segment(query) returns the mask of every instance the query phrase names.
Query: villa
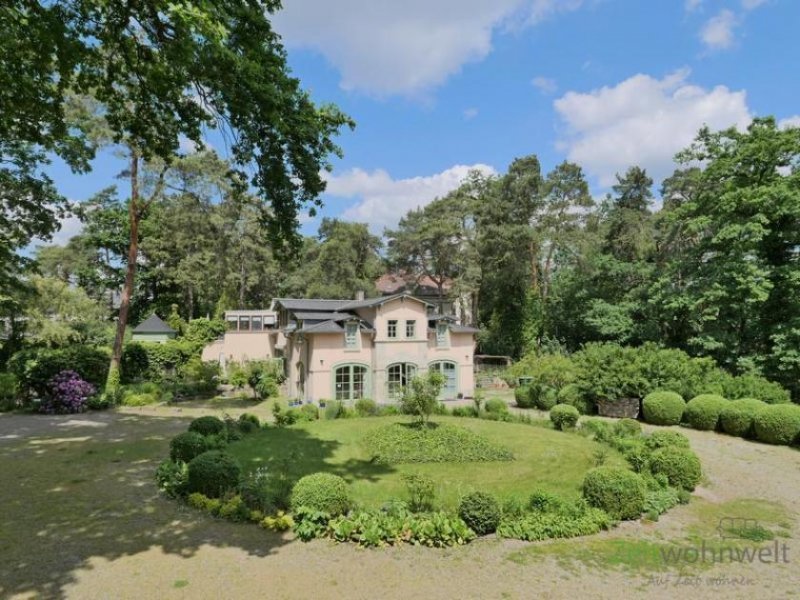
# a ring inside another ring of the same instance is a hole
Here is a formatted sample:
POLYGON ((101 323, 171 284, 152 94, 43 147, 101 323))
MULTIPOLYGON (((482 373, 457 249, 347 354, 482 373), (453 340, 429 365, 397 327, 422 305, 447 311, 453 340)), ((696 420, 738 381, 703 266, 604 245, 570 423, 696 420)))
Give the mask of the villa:
POLYGON ((305 401, 332 399, 350 402, 362 398, 371 398, 380 402, 393 402, 410 379, 431 369, 441 372, 446 379, 441 398, 472 397, 474 389, 473 362, 476 328, 459 324, 454 317, 439 315, 432 304, 406 293, 374 298, 349 300, 279 298, 274 300, 271 310, 227 311, 228 332, 203 350, 203 360, 217 360, 221 363, 283 358, 288 396, 305 401))

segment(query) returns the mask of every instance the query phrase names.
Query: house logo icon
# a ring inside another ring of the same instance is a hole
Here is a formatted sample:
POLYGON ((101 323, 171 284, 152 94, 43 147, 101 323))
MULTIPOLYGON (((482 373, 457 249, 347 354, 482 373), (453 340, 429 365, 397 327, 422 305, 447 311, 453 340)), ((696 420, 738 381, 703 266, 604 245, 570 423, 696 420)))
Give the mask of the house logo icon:
POLYGON ((760 525, 756 519, 728 517, 724 517, 719 520, 717 530, 722 539, 748 539, 747 532, 760 529, 760 525))

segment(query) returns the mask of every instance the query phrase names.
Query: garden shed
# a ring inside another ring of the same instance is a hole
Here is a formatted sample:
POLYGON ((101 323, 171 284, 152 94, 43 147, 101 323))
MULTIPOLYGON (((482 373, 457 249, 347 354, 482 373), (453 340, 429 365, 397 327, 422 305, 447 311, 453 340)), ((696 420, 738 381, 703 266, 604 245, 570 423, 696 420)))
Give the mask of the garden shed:
POLYGON ((153 314, 133 329, 132 336, 132 341, 139 342, 147 342, 164 343, 171 339, 175 339, 176 331, 155 314, 153 314))

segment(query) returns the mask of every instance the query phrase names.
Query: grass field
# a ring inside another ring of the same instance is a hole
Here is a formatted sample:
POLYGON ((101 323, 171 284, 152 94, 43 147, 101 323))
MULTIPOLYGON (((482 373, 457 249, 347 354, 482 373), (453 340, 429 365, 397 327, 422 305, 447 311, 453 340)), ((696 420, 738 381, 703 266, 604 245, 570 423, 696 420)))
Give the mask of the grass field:
MULTIPOLYGON (((403 474, 419 474, 428 476, 435 480, 437 499, 443 506, 454 507, 462 495, 475 490, 490 491, 502 499, 512 497, 527 498, 534 489, 543 489, 568 497, 577 497, 584 474, 594 466, 594 454, 601 446, 576 434, 558 432, 542 427, 465 418, 437 417, 436 421, 461 426, 511 451, 516 459, 505 462, 485 462, 381 465, 373 462, 362 441, 367 433, 390 423, 407 421, 398 417, 346 419, 299 424, 288 428, 267 428, 229 446, 229 451, 238 458, 246 472, 261 466, 272 468, 285 468, 295 477, 319 471, 331 472, 342 476, 349 482, 356 501, 370 507, 377 507, 387 500, 404 496, 403 474)), ((625 464, 620 456, 611 450, 606 464, 625 464)))

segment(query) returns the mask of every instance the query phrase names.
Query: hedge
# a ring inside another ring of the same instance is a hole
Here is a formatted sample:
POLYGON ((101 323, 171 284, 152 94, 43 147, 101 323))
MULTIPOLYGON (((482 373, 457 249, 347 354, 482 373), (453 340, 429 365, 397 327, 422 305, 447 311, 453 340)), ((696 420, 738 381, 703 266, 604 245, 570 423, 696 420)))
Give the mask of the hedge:
POLYGON ((9 372, 14 374, 23 393, 34 392, 40 396, 46 395, 48 382, 56 375, 64 371, 70 370, 79 374, 82 379, 92 384, 95 388, 100 389, 104 386, 107 378, 110 360, 110 353, 108 349, 82 345, 75 345, 67 348, 57 349, 40 348, 23 350, 16 353, 9 359, 7 367, 9 372))
POLYGON ((713 394, 702 394, 694 398, 687 403, 684 415, 684 420, 690 427, 700 430, 714 430, 717 428, 721 412, 728 406, 728 401, 721 396, 713 394))
POLYGON ((611 467, 599 467, 589 471, 583 482, 582 491, 585 498, 589 504, 606 512, 613 518, 622 520, 638 518, 644 510, 646 494, 646 486, 644 480, 637 474, 626 469, 611 467))
POLYGON ((766 443, 788 445, 800 443, 800 406, 792 404, 769 405, 755 415, 754 422, 755 438, 766 443))
POLYGON ((644 438, 645 444, 651 450, 672 446, 682 448, 689 448, 690 444, 689 440, 684 434, 677 431, 666 430, 662 431, 656 431, 644 438))
POLYGON ((762 410, 770 405, 759 400, 749 398, 731 401, 720 414, 720 428, 726 433, 741 437, 752 437, 754 433, 753 429, 755 416, 762 410))
POLYGON ((645 422, 656 425, 663 425, 667 426, 680 424, 686 408, 686 402, 678 393, 666 391, 659 391, 648 394, 643 400, 642 406, 643 412, 643 418, 645 422))
POLYGON ((215 416, 205 416, 194 419, 190 424, 188 430, 196 432, 202 435, 213 435, 221 433, 225 428, 224 422, 215 416))

